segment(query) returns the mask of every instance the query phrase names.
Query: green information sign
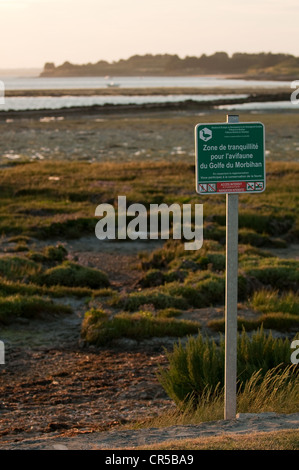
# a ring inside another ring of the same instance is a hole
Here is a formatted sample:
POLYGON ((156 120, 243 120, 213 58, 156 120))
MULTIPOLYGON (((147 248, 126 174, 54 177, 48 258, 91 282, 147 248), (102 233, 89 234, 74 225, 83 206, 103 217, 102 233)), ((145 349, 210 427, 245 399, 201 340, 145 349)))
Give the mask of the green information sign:
POLYGON ((264 124, 257 122, 251 122, 247 123, 221 123, 199 124, 195 127, 196 191, 201 194, 238 193, 256 193, 264 191, 266 182, 265 177, 265 139, 264 124))

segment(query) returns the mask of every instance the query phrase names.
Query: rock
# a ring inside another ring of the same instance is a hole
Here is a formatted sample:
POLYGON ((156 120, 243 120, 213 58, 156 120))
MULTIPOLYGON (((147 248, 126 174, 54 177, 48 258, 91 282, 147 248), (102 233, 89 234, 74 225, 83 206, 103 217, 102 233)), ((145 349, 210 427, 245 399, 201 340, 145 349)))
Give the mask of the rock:
POLYGON ((55 444, 54 446, 53 444, 53 449, 56 450, 69 450, 67 447, 67 446, 60 444, 55 444))

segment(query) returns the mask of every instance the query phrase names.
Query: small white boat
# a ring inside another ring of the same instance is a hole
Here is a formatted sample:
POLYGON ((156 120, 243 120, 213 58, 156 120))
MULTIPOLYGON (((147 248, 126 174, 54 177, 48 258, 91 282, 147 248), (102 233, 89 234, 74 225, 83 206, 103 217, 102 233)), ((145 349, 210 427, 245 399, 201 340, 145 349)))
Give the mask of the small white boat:
POLYGON ((120 86, 120 84, 113 82, 109 82, 108 84, 107 82, 107 87, 115 88, 120 86))

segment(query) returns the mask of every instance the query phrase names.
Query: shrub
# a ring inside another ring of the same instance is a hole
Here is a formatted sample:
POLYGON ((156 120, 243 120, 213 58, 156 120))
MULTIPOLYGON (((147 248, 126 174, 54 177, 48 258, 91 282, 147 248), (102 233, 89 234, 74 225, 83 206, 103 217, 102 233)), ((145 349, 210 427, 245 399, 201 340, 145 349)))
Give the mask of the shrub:
POLYGON ((185 270, 171 270, 167 272, 164 272, 158 269, 150 269, 143 277, 138 283, 143 287, 154 287, 162 285, 166 283, 177 281, 182 281, 188 276, 188 272, 185 270))
POLYGON ((257 247, 271 245, 270 240, 268 235, 258 233, 253 230, 249 230, 241 229, 239 231, 239 242, 242 244, 249 244, 257 247))
POLYGON ((48 259, 43 253, 34 251, 29 251, 26 256, 31 260, 38 263, 43 263, 48 261, 48 259))
POLYGON ((68 252, 67 251, 64 247, 63 245, 52 246, 50 245, 45 248, 42 253, 38 252, 28 252, 27 257, 34 261, 43 263, 44 262, 63 262, 67 256, 68 252))
MULTIPOLYGON (((257 329, 261 327, 282 332, 285 331, 290 331, 293 329, 298 328, 299 324, 299 320, 298 316, 285 313, 276 313, 270 313, 264 314, 260 316, 256 319, 247 319, 242 317, 238 317, 237 322, 237 327, 239 331, 245 330, 248 332, 257 329)), ((212 320, 208 323, 208 327, 215 331, 223 333, 225 330, 225 319, 215 319, 217 320, 212 320)))
POLYGON ((225 291, 225 283, 224 278, 214 275, 201 280, 197 282, 186 281, 186 284, 173 283, 165 286, 165 289, 168 294, 172 296, 180 296, 184 298, 190 307, 201 308, 216 304, 223 303, 225 291))
POLYGON ((21 243, 17 243, 11 251, 18 252, 22 252, 29 251, 29 249, 27 245, 23 243, 19 242, 21 243))
POLYGON ((272 258, 272 254, 269 252, 261 249, 257 247, 254 247, 250 245, 246 244, 240 244, 239 242, 239 256, 240 262, 244 257, 245 261, 249 257, 255 257, 255 259, 262 258, 272 258))
MULTIPOLYGON (((199 334, 196 338, 190 336, 184 348, 180 342, 175 345, 172 352, 166 352, 169 363, 168 368, 159 368, 159 381, 167 393, 178 405, 188 400, 192 399, 196 405, 207 386, 213 389, 224 386, 224 368, 225 344, 223 338, 217 346, 214 340, 199 334)), ((239 384, 248 381, 254 372, 259 371, 262 378, 268 370, 279 365, 286 367, 290 360, 290 343, 288 339, 274 339, 271 333, 266 335, 262 328, 250 337, 244 331, 238 335, 237 348, 237 365, 239 384)))
POLYGON ((162 386, 170 398, 174 400, 176 404, 182 404, 190 399, 198 401, 198 397, 202 394, 207 386, 217 387, 219 383, 223 383, 223 371, 224 355, 223 348, 218 348, 215 342, 207 338, 203 338, 200 333, 197 338, 189 338, 184 349, 181 343, 175 344, 172 352, 166 353, 169 363, 167 370, 159 367, 158 378, 162 386))
POLYGON ((219 253, 212 253, 199 258, 198 263, 200 268, 203 269, 209 269, 209 268, 215 271, 221 271, 225 270, 225 261, 226 263, 225 255, 223 255, 219 253))
POLYGON ((268 285, 274 288, 281 290, 292 290, 297 291, 298 289, 299 277, 298 262, 291 260, 284 260, 268 259, 269 261, 255 268, 247 268, 246 273, 250 276, 254 277, 264 285, 268 285), (269 263, 272 261, 272 264, 269 263))
POLYGON ((57 304, 50 300, 48 300, 38 296, 29 296, 15 295, 8 297, 0 297, 0 322, 5 323, 10 323, 18 317, 35 318, 42 314, 72 313, 72 309, 68 306, 57 304))
POLYGON ((181 269, 177 270, 171 270, 165 273, 164 274, 164 279, 165 283, 169 283, 177 281, 179 282, 183 282, 187 277, 188 275, 188 271, 185 269, 181 269))
POLYGON ((0 280, 0 296, 10 296, 16 294, 27 295, 29 296, 37 294, 38 295, 45 295, 53 297, 64 297, 68 296, 80 298, 85 297, 109 297, 114 295, 116 292, 109 288, 93 289, 86 287, 69 287, 58 285, 54 285, 48 287, 44 285, 38 285, 31 283, 26 283, 16 282, 4 280, 0 280))
MULTIPOLYGON (((297 412, 299 408, 299 382, 296 373, 296 365, 292 364, 282 370, 278 366, 267 371, 266 374, 261 374, 260 370, 254 373, 240 388, 237 395, 237 411, 241 413, 260 413, 264 412, 291 413, 297 412)), ((141 428, 145 426, 149 428, 189 425, 196 425, 205 422, 219 420, 223 419, 224 405, 224 389, 219 386, 215 388, 207 386, 200 396, 196 408, 192 399, 184 401, 183 405, 159 414, 158 416, 149 419, 140 423, 141 428)))
POLYGON ((94 227, 95 223, 94 218, 82 217, 78 217, 74 219, 73 218, 58 222, 52 222, 48 225, 44 225, 39 227, 34 227, 32 230, 32 236, 41 239, 54 238, 75 239, 88 234, 94 233, 94 227))
POLYGON ((216 241, 225 246, 226 234, 225 228, 220 227, 216 224, 210 224, 206 226, 204 226, 203 232, 203 236, 204 240, 208 239, 216 241))
POLYGON ((158 317, 174 317, 179 316, 182 314, 182 310, 180 310, 176 308, 170 307, 171 308, 167 308, 159 310, 157 314, 158 317))
POLYGON ((167 240, 162 248, 156 250, 149 254, 146 253, 142 254, 142 259, 141 263, 142 269, 146 270, 151 269, 160 269, 167 268, 170 262, 179 256, 185 254, 184 247, 183 243, 181 241, 167 240))
POLYGON ((285 292, 280 295, 277 290, 274 291, 264 290, 263 289, 254 293, 250 301, 250 305, 255 309, 259 310, 265 313, 272 312, 283 312, 296 315, 299 315, 299 295, 291 291, 289 292, 285 292))
POLYGON ((224 280, 216 278, 210 279, 209 277, 197 283, 187 282, 183 284, 178 282, 167 283, 159 288, 151 289, 141 292, 135 292, 117 299, 113 303, 114 306, 122 308, 128 311, 137 311, 141 306, 151 304, 157 309, 163 309, 172 308, 184 310, 191 306, 198 307, 203 307, 219 301, 219 295, 222 300, 224 295, 224 280))
POLYGON ((107 275, 98 269, 80 266, 81 265, 67 261, 61 265, 48 269, 36 279, 37 283, 46 285, 48 286, 59 285, 71 287, 88 287, 92 289, 97 289, 109 286, 109 281, 107 275))
POLYGON ((161 285, 165 282, 163 272, 159 269, 151 269, 147 271, 147 272, 142 278, 139 282, 140 286, 145 287, 153 287, 161 285))
POLYGON ((259 319, 260 325, 263 325, 264 328, 283 332, 284 331, 289 331, 296 328, 298 331, 299 323, 299 317, 296 315, 291 315, 291 314, 275 312, 276 313, 269 313, 262 315, 259 319))
POLYGON ((155 317, 149 312, 138 312, 134 314, 122 313, 116 315, 110 320, 109 315, 103 310, 92 309, 86 313, 82 325, 81 336, 88 342, 99 346, 108 344, 115 340, 123 337, 138 340, 153 337, 173 336, 176 337, 184 336, 188 334, 196 334, 200 327, 199 323, 185 320, 178 320, 162 317, 155 317))
POLYGON ((194 272, 200 270, 223 271, 225 268, 225 256, 221 253, 204 253, 206 250, 201 249, 198 254, 193 255, 189 254, 184 254, 185 256, 181 258, 181 257, 174 260, 170 263, 171 267, 179 268, 181 270, 190 271, 194 272))
POLYGON ((263 375, 270 369, 282 364, 285 366, 290 363, 290 342, 288 338, 284 339, 280 338, 274 338, 271 332, 266 334, 262 326, 257 332, 250 336, 244 331, 238 336, 238 372, 239 380, 244 381, 250 378, 253 373, 260 369, 263 375))
POLYGON ((27 280, 31 278, 31 276, 35 275, 41 272, 42 268, 39 264, 33 261, 24 258, 13 256, 7 256, 0 258, 0 275, 10 280, 27 280))
POLYGON ((14 236, 10 237, 7 241, 11 243, 26 243, 30 242, 31 238, 23 235, 17 235, 19 236, 14 236))
POLYGON ((151 304, 157 309, 174 308, 180 309, 184 310, 184 309, 188 308, 188 303, 183 297, 170 295, 169 294, 155 291, 143 293, 132 293, 127 296, 117 300, 117 306, 121 307, 128 311, 134 311, 138 310, 141 306, 151 304))
MULTIPOLYGON (((242 211, 239 215, 239 226, 241 230, 245 229, 249 229, 259 233, 266 233, 270 235, 285 235, 292 227, 294 223, 294 216, 290 214, 282 216, 274 216, 271 214, 258 214, 255 212, 246 212, 242 211)), ((225 216, 217 216, 217 215, 213 217, 215 221, 221 225, 225 225, 225 216)))
POLYGON ((45 247, 44 253, 46 257, 49 261, 56 261, 60 262, 64 261, 67 256, 68 252, 67 251, 63 245, 51 246, 52 245, 45 247))

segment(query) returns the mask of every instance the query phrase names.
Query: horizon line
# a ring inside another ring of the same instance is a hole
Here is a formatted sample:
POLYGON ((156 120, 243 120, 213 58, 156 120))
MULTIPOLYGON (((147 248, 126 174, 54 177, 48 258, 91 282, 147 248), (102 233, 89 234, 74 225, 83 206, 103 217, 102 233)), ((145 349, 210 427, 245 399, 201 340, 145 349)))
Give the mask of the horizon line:
MULTIPOLYGON (((93 62, 90 61, 86 62, 73 62, 70 60, 66 59, 62 62, 58 66, 68 62, 74 65, 78 65, 80 66, 90 64, 95 64, 98 62, 102 61, 106 62, 110 64, 116 63, 122 60, 126 61, 133 57, 138 56, 142 57, 147 55, 156 56, 166 55, 173 56, 177 56, 181 59, 185 59, 188 57, 195 57, 199 58, 205 55, 208 57, 214 55, 218 53, 226 53, 230 58, 235 54, 246 54, 251 55, 260 54, 287 55, 291 56, 295 58, 299 58, 299 57, 289 52, 279 52, 265 51, 261 50, 258 52, 235 51, 230 53, 226 51, 222 50, 215 50, 214 52, 209 54, 204 52, 199 55, 190 54, 180 55, 178 53, 160 52, 154 53, 146 52, 141 54, 139 53, 134 53, 130 55, 126 58, 121 57, 117 59, 97 59, 93 62)), ((5 66, 0 68, 1 72, 5 71, 18 70, 27 70, 34 69, 43 70, 46 63, 54 63, 55 67, 56 62, 50 59, 44 61, 43 65, 17 66, 5 66)))

